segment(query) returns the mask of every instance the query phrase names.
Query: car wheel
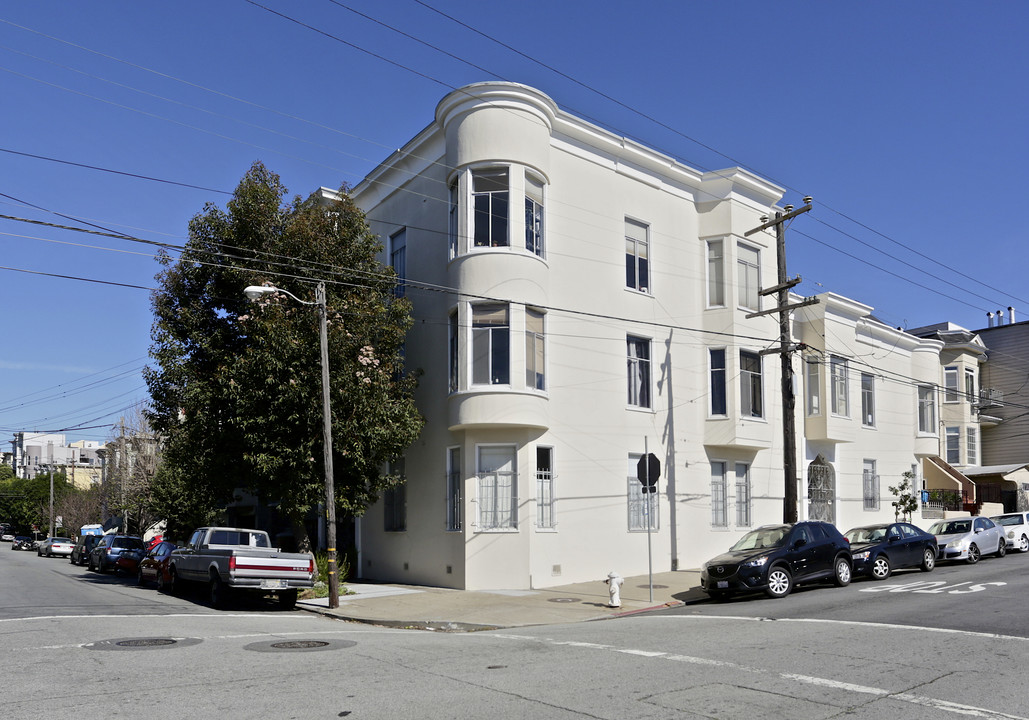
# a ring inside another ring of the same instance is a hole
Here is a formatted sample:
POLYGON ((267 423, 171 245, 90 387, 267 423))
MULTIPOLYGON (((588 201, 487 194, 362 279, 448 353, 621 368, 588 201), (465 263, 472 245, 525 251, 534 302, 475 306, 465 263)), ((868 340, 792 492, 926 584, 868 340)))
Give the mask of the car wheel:
POLYGON ((1007 547, 1005 537, 1004 539, 1003 535, 999 541, 998 548, 995 554, 996 557, 1001 558, 1006 555, 1007 547))
POLYGON ((871 575, 874 580, 886 580, 890 575, 892 570, 889 559, 883 555, 879 555, 873 562, 871 569, 871 575))
POLYGON ((978 562, 981 556, 980 550, 976 544, 972 543, 969 547, 967 555, 967 564, 974 564, 978 562))
POLYGON ((136 579, 137 585, 141 586, 145 585, 146 581, 143 572, 142 568, 137 569, 136 579))
POLYGON ((791 592, 793 584, 792 577, 788 570, 782 566, 775 566, 769 572, 766 593, 770 598, 782 598, 786 596, 791 592))
POLYGON ((221 580, 219 576, 212 574, 209 585, 209 600, 211 605, 215 608, 222 608, 226 604, 228 589, 221 580))
POLYGON ((165 570, 158 568, 156 579, 156 583, 158 592, 171 594, 171 585, 165 578, 165 570))
POLYGON ((834 582, 836 586, 843 587, 849 584, 851 580, 852 572, 851 564, 846 558, 841 556, 835 560, 834 573, 834 582))
POLYGON ((1023 534, 1020 538, 1018 545, 1019 551, 1023 553, 1029 552, 1029 538, 1023 534))
POLYGON ((929 572, 934 569, 936 560, 936 553, 933 548, 926 548, 923 553, 922 563, 920 565, 920 569, 925 572, 929 572))
POLYGON ((298 589, 292 589, 278 593, 278 600, 279 606, 283 609, 290 610, 295 608, 298 598, 298 589))

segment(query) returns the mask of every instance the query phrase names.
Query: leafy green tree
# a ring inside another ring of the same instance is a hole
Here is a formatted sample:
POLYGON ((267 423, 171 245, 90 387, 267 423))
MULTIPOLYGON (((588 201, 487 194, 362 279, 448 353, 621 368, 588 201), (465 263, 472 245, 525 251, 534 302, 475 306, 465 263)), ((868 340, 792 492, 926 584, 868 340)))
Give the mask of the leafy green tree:
POLYGON ((895 510, 895 520, 899 520, 902 515, 905 521, 910 521, 911 515, 918 509, 918 500, 915 494, 912 486, 914 478, 914 473, 907 471, 902 474, 902 480, 898 485, 889 487, 889 491, 897 498, 891 503, 895 510))
POLYGON ((263 501, 277 501, 304 545, 303 519, 324 497, 322 415, 318 312, 280 293, 249 302, 242 290, 249 285, 272 284, 310 303, 318 280, 326 283, 329 329, 334 477, 338 510, 357 517, 397 478, 380 475, 380 468, 400 456, 421 430, 422 421, 413 404, 415 378, 403 369, 403 341, 411 322, 409 302, 397 296, 395 274, 376 259, 382 246, 343 187, 333 202, 314 196, 283 204, 286 192, 278 177, 257 162, 242 179, 225 211, 210 204, 190 222, 190 241, 176 262, 167 255, 152 301, 154 316, 152 355, 157 365, 145 373, 153 403, 152 425, 165 439, 163 460, 170 470, 161 474, 157 496, 175 489, 191 496, 183 502, 195 518, 230 500, 236 488, 256 493, 263 501))

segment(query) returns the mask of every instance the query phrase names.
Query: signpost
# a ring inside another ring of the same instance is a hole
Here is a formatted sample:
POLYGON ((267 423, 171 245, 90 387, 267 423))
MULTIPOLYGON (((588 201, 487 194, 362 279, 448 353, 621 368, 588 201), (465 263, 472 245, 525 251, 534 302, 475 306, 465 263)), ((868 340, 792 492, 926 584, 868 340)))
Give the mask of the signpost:
POLYGON ((637 463, 637 476, 642 486, 641 491, 644 504, 643 511, 647 519, 648 555, 648 565, 650 596, 650 602, 653 602, 653 579, 651 533, 651 512, 652 499, 657 490, 657 482, 660 476, 660 462, 658 458, 647 450, 647 440, 645 437, 645 453, 637 463))

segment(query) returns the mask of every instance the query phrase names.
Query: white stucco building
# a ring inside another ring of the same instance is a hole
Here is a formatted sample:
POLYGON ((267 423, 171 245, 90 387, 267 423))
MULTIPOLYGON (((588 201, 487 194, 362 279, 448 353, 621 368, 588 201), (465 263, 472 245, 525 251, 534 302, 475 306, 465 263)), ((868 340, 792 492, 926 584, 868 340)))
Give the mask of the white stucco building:
MULTIPOLYGON (((354 196, 385 245, 385 260, 405 279, 415 321, 405 349, 409 366, 424 371, 415 399, 428 422, 403 460, 407 486, 388 494, 359 521, 359 577, 471 589, 530 588, 646 573, 648 565, 647 499, 654 570, 697 567, 753 526, 782 520, 784 490, 779 357, 761 352, 779 344, 776 316, 744 317, 776 303, 758 290, 776 284, 775 234, 769 230, 745 237, 781 201, 783 189, 740 168, 705 173, 566 113, 536 89, 509 83, 485 83, 458 89, 439 102, 434 122, 385 161, 354 189, 354 196), (644 495, 634 469, 646 450, 662 461, 657 493, 644 495)), ((870 318, 871 308, 830 294, 793 317, 795 339, 809 348, 792 356, 796 374, 800 517, 832 515, 841 528, 894 517, 886 487, 939 446, 935 426, 919 431, 919 384, 935 387, 940 343, 907 335, 870 318), (808 466, 817 460, 819 482, 809 494, 808 466), (862 398, 875 404, 867 424, 862 398)))

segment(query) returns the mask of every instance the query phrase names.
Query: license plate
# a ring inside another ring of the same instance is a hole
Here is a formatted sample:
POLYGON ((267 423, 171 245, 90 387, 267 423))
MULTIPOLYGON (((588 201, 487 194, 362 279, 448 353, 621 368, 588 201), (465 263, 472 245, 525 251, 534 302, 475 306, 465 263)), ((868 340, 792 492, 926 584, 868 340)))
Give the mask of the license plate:
POLYGON ((720 589, 724 589, 728 588, 728 582, 726 581, 718 581, 717 584, 717 588, 720 589))
POLYGON ((285 580, 261 580, 261 589, 271 590, 278 589, 284 589, 288 586, 285 580))

